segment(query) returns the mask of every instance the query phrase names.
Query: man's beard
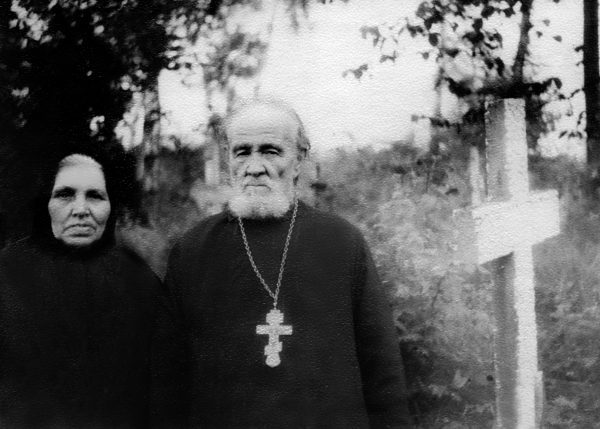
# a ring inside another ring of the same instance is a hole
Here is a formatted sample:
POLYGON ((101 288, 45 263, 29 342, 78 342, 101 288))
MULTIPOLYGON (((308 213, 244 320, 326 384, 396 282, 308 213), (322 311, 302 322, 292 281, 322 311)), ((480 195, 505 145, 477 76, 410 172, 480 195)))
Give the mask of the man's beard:
POLYGON ((231 213, 235 216, 248 219, 282 218, 288 212, 293 201, 294 196, 292 187, 284 187, 280 183, 270 181, 268 185, 269 189, 259 191, 246 189, 241 185, 233 185, 231 197, 229 198, 228 207, 231 213))

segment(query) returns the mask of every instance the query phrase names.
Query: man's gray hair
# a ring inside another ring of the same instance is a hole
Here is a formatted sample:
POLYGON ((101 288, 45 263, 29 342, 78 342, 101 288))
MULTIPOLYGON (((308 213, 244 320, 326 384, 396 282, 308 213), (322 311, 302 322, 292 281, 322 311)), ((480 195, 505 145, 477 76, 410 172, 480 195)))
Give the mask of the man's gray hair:
POLYGON ((304 124, 295 110, 290 104, 280 99, 268 97, 260 97, 242 101, 238 103, 226 117, 223 126, 223 136, 226 144, 229 144, 228 130, 235 119, 243 113, 255 107, 268 107, 281 112, 291 118, 297 124, 296 146, 300 155, 307 156, 310 149, 310 142, 307 136, 304 124))

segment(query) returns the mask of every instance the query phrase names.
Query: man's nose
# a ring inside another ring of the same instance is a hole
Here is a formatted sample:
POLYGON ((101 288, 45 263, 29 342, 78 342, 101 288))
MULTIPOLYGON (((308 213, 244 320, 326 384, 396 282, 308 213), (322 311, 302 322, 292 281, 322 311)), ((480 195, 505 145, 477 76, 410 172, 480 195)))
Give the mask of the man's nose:
POLYGON ((260 156, 261 155, 253 154, 247 159, 246 170, 246 175, 258 176, 266 173, 266 169, 263 161, 260 156))

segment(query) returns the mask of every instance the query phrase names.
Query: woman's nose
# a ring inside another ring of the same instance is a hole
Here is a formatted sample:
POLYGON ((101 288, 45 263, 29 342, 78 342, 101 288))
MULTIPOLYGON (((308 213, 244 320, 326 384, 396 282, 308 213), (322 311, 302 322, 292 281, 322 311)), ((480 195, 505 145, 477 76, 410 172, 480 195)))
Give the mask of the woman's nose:
POLYGON ((77 197, 74 202, 72 213, 73 215, 81 217, 81 216, 85 216, 89 214, 89 208, 86 199, 81 197, 77 197))

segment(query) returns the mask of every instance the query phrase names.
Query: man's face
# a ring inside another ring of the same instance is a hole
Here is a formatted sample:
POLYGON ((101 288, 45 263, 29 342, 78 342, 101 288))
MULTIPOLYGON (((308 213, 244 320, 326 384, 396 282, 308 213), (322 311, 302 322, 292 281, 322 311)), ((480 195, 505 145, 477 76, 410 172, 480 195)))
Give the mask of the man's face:
POLYGON ((233 187, 248 197, 261 197, 277 191, 290 195, 293 191, 295 178, 299 175, 300 160, 296 145, 297 125, 289 116, 271 107, 265 106, 257 106, 247 110, 234 119, 229 128, 229 159, 230 173, 233 187))

